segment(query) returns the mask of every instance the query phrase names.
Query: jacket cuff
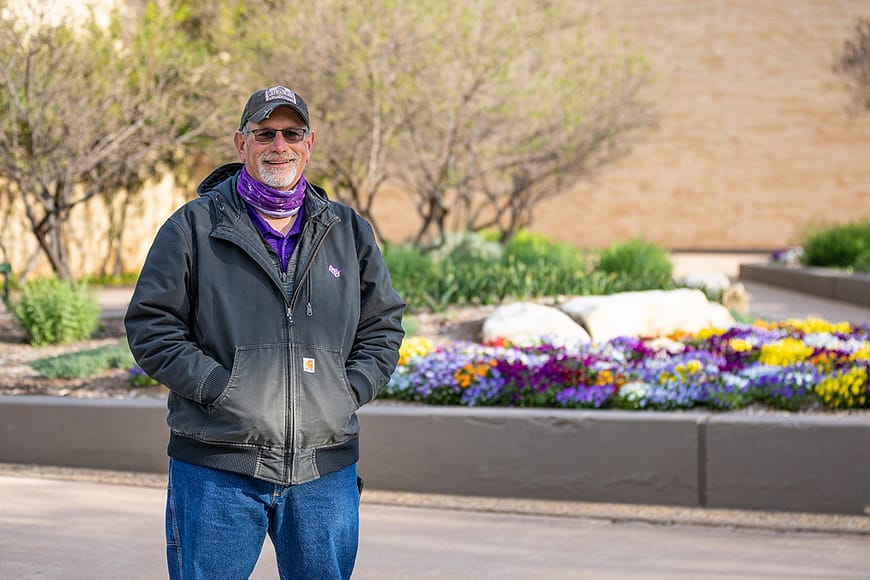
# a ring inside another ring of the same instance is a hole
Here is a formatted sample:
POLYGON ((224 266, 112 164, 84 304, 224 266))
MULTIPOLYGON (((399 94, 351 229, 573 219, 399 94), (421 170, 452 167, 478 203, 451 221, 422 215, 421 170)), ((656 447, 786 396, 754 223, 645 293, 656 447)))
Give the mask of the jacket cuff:
POLYGON ((348 379, 352 388, 353 388, 357 395, 359 404, 361 406, 369 402, 373 399, 375 394, 372 386, 367 377, 362 372, 351 369, 347 371, 348 379))
POLYGON ((209 405, 214 403, 224 391, 229 381, 230 373, 222 365, 217 365, 212 370, 205 378, 202 383, 201 394, 201 403, 209 405))

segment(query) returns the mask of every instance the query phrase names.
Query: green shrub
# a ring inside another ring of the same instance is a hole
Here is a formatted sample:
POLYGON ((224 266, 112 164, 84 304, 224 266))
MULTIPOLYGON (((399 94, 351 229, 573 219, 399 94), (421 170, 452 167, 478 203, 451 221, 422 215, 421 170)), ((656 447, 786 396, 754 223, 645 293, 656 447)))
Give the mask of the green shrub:
POLYGON ((428 254, 411 245, 385 245, 383 254, 396 289, 408 304, 410 310, 425 309, 440 311, 452 305, 483 304, 497 304, 509 299, 524 299, 547 296, 595 294, 608 294, 625 290, 674 287, 671 278, 672 268, 667 252, 657 247, 635 242, 603 252, 602 268, 591 270, 585 253, 572 246, 555 242, 542 235, 521 230, 502 248, 494 246, 491 235, 470 233, 449 236, 444 247, 428 254))
POLYGON ((544 235, 522 230, 512 237, 504 249, 504 259, 513 259, 517 262, 532 266, 538 266, 583 272, 588 268, 584 254, 574 247, 569 245, 552 241, 544 235))
POLYGON ((844 268, 852 268, 859 271, 870 271, 870 219, 862 220, 834 226, 819 227, 808 229, 804 234, 802 242, 802 264, 809 266, 844 268))
POLYGON ((423 307, 437 274, 432 259, 424 254, 416 247, 408 245, 385 244, 383 248, 383 256, 389 270, 394 287, 411 309, 423 307))
POLYGON ((12 311, 14 316, 27 333, 31 344, 37 346, 72 342, 90 337, 98 328, 100 309, 99 304, 89 295, 86 284, 76 284, 72 282, 53 279, 40 279, 25 284, 22 289, 20 298, 13 306, 12 311))
POLYGON ((46 378, 55 379, 73 379, 90 377, 110 368, 128 368, 136 364, 126 342, 118 345, 108 346, 76 352, 68 353, 36 360, 30 366, 46 378))
POLYGON ((449 259, 460 257, 465 257, 490 261, 498 260, 502 254, 502 246, 490 236, 474 232, 459 233, 455 232, 448 232, 429 255, 434 262, 439 263, 449 259))
POLYGON ((668 289, 673 287, 673 267, 668 252, 664 249, 655 245, 638 239, 623 243, 614 243, 610 247, 600 251, 598 262, 595 267, 595 271, 605 274, 613 275, 616 279, 615 285, 623 291, 630 291, 654 289, 668 289))

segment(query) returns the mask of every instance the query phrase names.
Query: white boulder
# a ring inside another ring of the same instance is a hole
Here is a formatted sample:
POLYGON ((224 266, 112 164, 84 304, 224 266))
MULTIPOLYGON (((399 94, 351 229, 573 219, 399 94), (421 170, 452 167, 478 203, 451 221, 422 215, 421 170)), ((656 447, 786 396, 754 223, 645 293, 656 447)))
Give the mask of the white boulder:
POLYGON ((727 328, 733 325, 734 321, 727 309, 717 304, 710 303, 702 291, 684 288, 673 290, 655 290, 619 293, 610 295, 583 296, 571 299, 560 306, 561 310, 584 327, 595 342, 604 342, 619 336, 635 336, 652 337, 666 335, 678 330, 693 333, 710 326, 727 328))
POLYGON ((482 340, 487 341, 504 338, 516 341, 525 339, 544 338, 553 341, 563 341, 567 343, 588 343, 591 339, 586 330, 565 313, 556 308, 533 303, 519 302, 501 306, 492 312, 483 323, 482 340))

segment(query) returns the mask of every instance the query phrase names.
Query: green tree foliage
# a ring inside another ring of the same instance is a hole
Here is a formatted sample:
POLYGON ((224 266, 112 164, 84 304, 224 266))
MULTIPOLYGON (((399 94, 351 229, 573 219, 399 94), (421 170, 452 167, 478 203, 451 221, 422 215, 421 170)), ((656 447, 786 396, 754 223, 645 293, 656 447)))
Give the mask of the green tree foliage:
MULTIPOLYGON (((173 17, 149 3, 139 12, 112 12, 109 27, 99 26, 95 19, 72 22, 34 1, 27 11, 3 11, 0 17, 0 74, 4 80, 0 95, 0 177, 9 185, 6 194, 21 199, 31 231, 57 275, 68 280, 73 277, 69 261, 69 235, 65 228, 73 208, 100 194, 112 199, 120 190, 134 196, 146 180, 178 164, 182 149, 198 137, 205 136, 214 112, 218 79, 203 50, 181 34, 173 17)), ((123 220, 118 220, 116 233, 123 231, 123 220)))
POLYGON ((644 61, 619 49, 616 44, 605 51, 586 31, 587 20, 574 14, 569 3, 549 2, 523 3, 492 1, 453 4, 446 22, 447 37, 440 40, 435 62, 417 82, 427 90, 418 92, 411 109, 407 111, 406 148, 412 152, 408 175, 423 224, 417 239, 443 234, 448 229, 497 228, 506 240, 519 229, 530 224, 534 209, 540 201, 562 192, 586 172, 624 149, 625 138, 649 121, 648 109, 637 96, 647 77, 644 61))
POLYGON ((568 0, 527 2, 496 0, 445 3, 435 0, 318 0, 302 11, 272 11, 261 1, 262 10, 250 10, 245 29, 259 32, 251 39, 235 39, 222 49, 232 54, 232 61, 246 62, 251 85, 288 84, 308 98, 316 125, 318 146, 310 171, 329 181, 330 191, 356 207, 378 227, 372 211, 374 197, 390 182, 398 185, 411 195, 422 223, 417 240, 445 239, 446 232, 495 228, 507 238, 530 222, 536 204, 563 191, 585 173, 624 151, 636 131, 650 123, 650 108, 638 95, 649 78, 644 60, 618 42, 596 37, 588 31, 590 21, 568 0))
POLYGON ((650 108, 639 96, 649 77, 643 59, 619 42, 597 36, 592 21, 568 0, 482 0, 447 3, 434 0, 317 0, 292 11, 276 0, 125 0, 106 27, 50 22, 34 0, 35 20, 24 23, 5 10, 0 21, 0 70, 5 82, 0 94, 0 145, 7 153, 0 162, 0 178, 10 184, 7 193, 24 202, 29 226, 59 277, 70 278, 68 221, 71 209, 95 196, 104 196, 112 224, 103 273, 124 271, 120 250, 128 214, 139 202, 143 184, 166 171, 184 176, 200 158, 227 160, 240 104, 254 88, 284 83, 305 95, 311 107, 318 146, 308 173, 368 218, 380 236, 373 201, 387 186, 403 188, 412 198, 421 223, 417 241, 444 240, 448 231, 496 230, 504 243, 531 221, 536 204, 565 190, 597 166, 626 151, 638 130, 650 124, 650 108))

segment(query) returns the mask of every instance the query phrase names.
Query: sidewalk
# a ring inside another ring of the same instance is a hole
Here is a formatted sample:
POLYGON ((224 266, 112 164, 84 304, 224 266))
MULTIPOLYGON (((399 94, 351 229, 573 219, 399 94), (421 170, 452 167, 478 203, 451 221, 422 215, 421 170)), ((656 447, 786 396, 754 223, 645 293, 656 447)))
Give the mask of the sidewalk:
MULTIPOLYGON (((821 533, 778 531, 750 528, 672 524, 665 518, 656 524, 633 522, 628 518, 602 519, 492 513, 374 504, 364 498, 361 513, 361 542, 355 580, 417 579, 513 579, 544 578, 551 580, 575 578, 642 579, 764 578, 847 579, 866 578, 870 565, 870 536, 865 533, 821 533)), ((164 489, 160 488, 0 475, 0 579, 165 579, 163 532, 164 489)), ((268 540, 252 579, 277 579, 274 555, 268 540)))

